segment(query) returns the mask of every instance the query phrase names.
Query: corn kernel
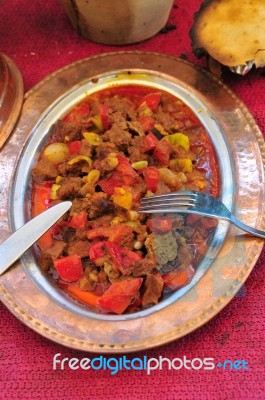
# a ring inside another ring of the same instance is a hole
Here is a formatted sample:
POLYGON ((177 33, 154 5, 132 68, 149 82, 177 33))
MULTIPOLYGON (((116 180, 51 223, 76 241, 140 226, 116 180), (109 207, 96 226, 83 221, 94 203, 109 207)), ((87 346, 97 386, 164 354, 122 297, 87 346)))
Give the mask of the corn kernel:
POLYGON ((55 183, 58 184, 62 181, 63 177, 59 175, 58 175, 55 180, 55 183))
POLYGON ((133 246, 135 250, 139 250, 143 247, 143 243, 141 243, 141 242, 137 240, 138 241, 135 241, 133 246))
POLYGON ((132 210, 128 210, 127 213, 127 215, 130 221, 136 221, 138 218, 138 214, 137 212, 132 210))

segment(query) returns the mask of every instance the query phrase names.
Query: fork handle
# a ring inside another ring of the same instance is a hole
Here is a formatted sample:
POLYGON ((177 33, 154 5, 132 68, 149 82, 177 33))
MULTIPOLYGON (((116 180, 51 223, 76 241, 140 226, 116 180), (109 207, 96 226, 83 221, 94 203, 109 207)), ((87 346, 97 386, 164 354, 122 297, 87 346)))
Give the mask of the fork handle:
POLYGON ((232 215, 231 216, 230 221, 236 226, 242 230, 251 234, 258 237, 265 239, 265 232, 251 227, 245 224, 232 215))

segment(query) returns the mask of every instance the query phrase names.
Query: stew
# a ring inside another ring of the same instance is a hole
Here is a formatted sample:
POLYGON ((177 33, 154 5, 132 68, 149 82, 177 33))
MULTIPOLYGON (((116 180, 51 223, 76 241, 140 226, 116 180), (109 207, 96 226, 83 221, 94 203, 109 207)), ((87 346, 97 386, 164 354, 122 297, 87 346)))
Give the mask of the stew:
POLYGON ((215 221, 193 215, 161 215, 153 217, 137 213, 141 197, 187 189, 208 192, 215 196, 219 195, 219 177, 218 164, 213 145, 204 127, 194 113, 179 99, 167 92, 144 86, 128 85, 101 90, 88 96, 52 126, 48 141, 32 171, 33 184, 32 199, 32 215, 37 214, 56 203, 70 199, 73 203, 71 209, 38 242, 38 262, 42 269, 51 275, 60 287, 76 300, 97 312, 119 314, 137 311, 156 304, 171 293, 190 282, 195 273, 197 265, 204 254, 216 225, 215 221))

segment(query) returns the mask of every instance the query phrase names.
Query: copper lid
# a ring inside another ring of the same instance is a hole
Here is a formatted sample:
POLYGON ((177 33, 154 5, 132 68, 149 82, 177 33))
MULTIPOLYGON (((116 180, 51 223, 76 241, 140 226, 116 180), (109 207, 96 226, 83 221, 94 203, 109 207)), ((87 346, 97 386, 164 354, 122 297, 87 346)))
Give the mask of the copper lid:
POLYGON ((20 72, 12 60, 11 60, 4 54, 0 53, 0 148, 2 147, 7 139, 11 133, 16 123, 19 116, 22 105, 24 93, 23 80, 20 72))

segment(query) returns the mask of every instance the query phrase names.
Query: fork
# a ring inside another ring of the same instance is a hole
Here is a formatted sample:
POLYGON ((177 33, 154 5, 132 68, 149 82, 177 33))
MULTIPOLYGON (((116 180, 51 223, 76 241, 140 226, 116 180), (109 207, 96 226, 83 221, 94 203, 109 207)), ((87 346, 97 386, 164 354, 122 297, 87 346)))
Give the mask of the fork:
POLYGON ((230 222, 242 230, 251 234, 252 235, 265 239, 265 232, 262 231, 249 226, 237 219, 219 199, 205 193, 194 191, 179 191, 165 194, 142 198, 138 212, 143 213, 192 213, 214 218, 225 220, 230 222))

